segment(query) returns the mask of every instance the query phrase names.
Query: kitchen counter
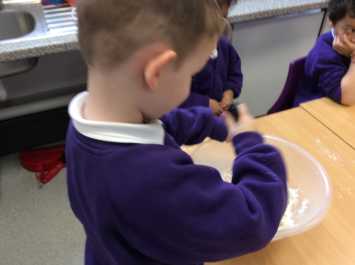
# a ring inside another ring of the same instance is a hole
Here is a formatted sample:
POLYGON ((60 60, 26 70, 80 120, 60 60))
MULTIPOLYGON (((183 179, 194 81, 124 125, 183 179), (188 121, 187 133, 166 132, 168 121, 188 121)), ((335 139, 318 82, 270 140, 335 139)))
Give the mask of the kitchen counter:
POLYGON ((315 9, 319 9, 327 7, 328 0, 320 0, 316 1, 310 0, 239 0, 237 5, 231 8, 229 16, 230 20, 234 23, 242 22, 272 17, 288 15, 302 12, 315 9))
MULTIPOLYGON (((45 55, 79 49, 76 30, 72 30, 67 32, 62 32, 54 30, 49 30, 48 33, 29 39, 21 38, 14 40, 0 43, 0 62, 9 61, 45 55)), ((324 8, 327 4, 327 0, 239 0, 238 4, 230 9, 230 19, 233 23, 237 23, 265 18, 287 15, 314 9, 324 8)), ((72 13, 69 7, 67 14, 69 18, 69 23, 75 23, 73 19, 70 18, 72 13)))

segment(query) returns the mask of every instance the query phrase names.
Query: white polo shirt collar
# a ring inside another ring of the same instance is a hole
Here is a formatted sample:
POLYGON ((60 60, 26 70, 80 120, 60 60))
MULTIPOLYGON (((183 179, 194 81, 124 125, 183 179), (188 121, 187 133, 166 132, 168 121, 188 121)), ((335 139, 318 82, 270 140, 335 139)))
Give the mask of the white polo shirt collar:
POLYGON ((154 144, 163 145, 165 133, 161 120, 157 120, 148 124, 133 124, 125 123, 105 122, 88 120, 83 117, 82 112, 88 93, 89 92, 83 92, 74 97, 69 106, 69 114, 77 131, 83 135, 89 138, 107 142, 120 143, 145 144, 154 144))

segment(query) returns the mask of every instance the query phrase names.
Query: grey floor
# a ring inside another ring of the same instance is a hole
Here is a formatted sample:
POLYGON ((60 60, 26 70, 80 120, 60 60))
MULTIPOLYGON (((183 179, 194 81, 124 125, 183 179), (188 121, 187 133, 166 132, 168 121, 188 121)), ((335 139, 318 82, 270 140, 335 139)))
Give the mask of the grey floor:
POLYGON ((83 265, 83 249, 84 235, 81 227, 74 217, 69 207, 66 191, 66 183, 64 171, 51 182, 40 190, 33 174, 21 168, 16 156, 10 156, 0 159, 0 265, 83 265))

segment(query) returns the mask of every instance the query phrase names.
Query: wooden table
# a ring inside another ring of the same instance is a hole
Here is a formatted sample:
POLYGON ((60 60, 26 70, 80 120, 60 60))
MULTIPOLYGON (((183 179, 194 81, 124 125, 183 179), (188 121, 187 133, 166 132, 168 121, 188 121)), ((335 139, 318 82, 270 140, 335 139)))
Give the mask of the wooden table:
POLYGON ((327 171, 331 179, 333 190, 332 204, 327 216, 319 226, 301 235, 274 242, 264 249, 254 254, 218 263, 220 265, 343 265, 355 265, 355 151, 348 145, 303 109, 298 108, 280 113, 257 120, 257 126, 261 132, 285 138, 301 146, 307 150, 320 161, 327 171))
POLYGON ((318 100, 312 101, 301 105, 302 108, 308 112, 338 136, 355 149, 355 107, 346 107, 338 104, 326 98, 323 98, 318 100))

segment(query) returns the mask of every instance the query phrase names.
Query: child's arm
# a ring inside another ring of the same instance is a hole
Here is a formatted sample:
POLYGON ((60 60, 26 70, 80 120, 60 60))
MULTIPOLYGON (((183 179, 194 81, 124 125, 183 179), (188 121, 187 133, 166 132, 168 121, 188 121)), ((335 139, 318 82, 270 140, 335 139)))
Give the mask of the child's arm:
POLYGON ((225 124, 223 119, 215 116, 209 108, 199 107, 193 107, 195 108, 183 109, 177 109, 165 115, 162 119, 164 126, 166 130, 170 135, 174 137, 175 141, 180 145, 186 144, 189 145, 196 144, 201 142, 207 137, 209 137, 216 140, 223 141, 226 139, 228 132, 225 124))
POLYGON ((349 55, 351 59, 351 62, 348 70, 344 77, 342 78, 341 83, 341 102, 342 104, 350 106, 355 104, 355 44, 351 41, 349 39, 347 35, 344 35, 343 40, 348 49, 351 53, 349 55))
POLYGON ((186 108, 197 106, 209 107, 209 98, 207 95, 203 95, 195 92, 191 92, 189 96, 185 102, 179 107, 186 108))
POLYGON ((342 104, 350 106, 355 105, 355 60, 354 55, 352 59, 351 58, 351 63, 348 71, 341 81, 341 87, 342 93, 341 102, 342 104))
POLYGON ((319 67, 319 72, 318 85, 317 83, 318 88, 322 90, 324 95, 325 96, 341 104, 344 102, 342 97, 343 91, 342 84, 342 80, 346 75, 348 70, 347 66, 343 65, 338 62, 331 62, 327 61, 319 67))
MULTIPOLYGON (((194 165, 190 157, 177 149, 169 150, 155 147, 154 154, 140 154, 146 159, 136 161, 136 167, 147 168, 144 177, 137 177, 136 183, 137 191, 129 191, 128 197, 141 203, 132 203, 117 215, 118 226, 123 237, 136 249, 145 255, 164 264, 199 264, 231 258, 261 249, 272 240, 277 230, 287 202, 286 173, 283 161, 278 151, 274 148, 263 143, 262 137, 256 133, 244 133, 237 136, 234 140, 239 155, 234 164, 234 184, 224 183, 218 171, 209 167, 194 165)), ((110 187, 112 195, 117 193, 115 187, 110 187)), ((117 206, 118 210, 125 206, 117 206)), ((125 203, 120 200, 117 204, 125 203)))
POLYGON ((243 76, 241 68, 241 62, 240 58, 238 54, 234 48, 229 42, 228 44, 229 63, 228 66, 228 78, 226 83, 224 86, 224 95, 222 100, 221 105, 223 109, 227 109, 232 103, 234 99, 240 96, 243 83, 243 76))
POLYGON ((339 65, 338 63, 330 64, 326 67, 323 67, 319 80, 319 86, 326 89, 327 96, 340 103, 344 105, 355 105, 355 44, 350 41, 346 34, 342 36, 336 36, 333 43, 333 48, 340 54, 347 57, 351 57, 351 62, 349 68, 344 65, 339 65))

